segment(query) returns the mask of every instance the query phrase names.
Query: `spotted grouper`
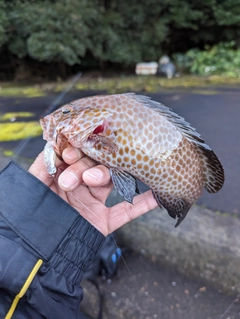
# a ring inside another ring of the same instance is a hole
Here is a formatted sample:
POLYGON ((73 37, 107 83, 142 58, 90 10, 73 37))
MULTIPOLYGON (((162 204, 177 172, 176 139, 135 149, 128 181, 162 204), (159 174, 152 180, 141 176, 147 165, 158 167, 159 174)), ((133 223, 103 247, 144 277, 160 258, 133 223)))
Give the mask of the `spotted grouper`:
POLYGON ((43 131, 43 137, 47 142, 45 149, 45 162, 48 172, 54 176, 56 170, 54 157, 55 153, 60 158, 63 151, 69 144, 82 150, 86 155, 109 168, 112 181, 115 188, 126 201, 131 202, 138 191, 136 178, 149 186, 159 206, 165 208, 171 217, 177 218, 177 226, 183 220, 192 204, 201 196, 203 188, 212 193, 219 191, 224 183, 224 170, 218 158, 213 151, 190 124, 181 117, 163 105, 150 99, 149 97, 128 93, 124 94, 106 95, 83 98, 64 105, 54 112, 40 120, 43 131))

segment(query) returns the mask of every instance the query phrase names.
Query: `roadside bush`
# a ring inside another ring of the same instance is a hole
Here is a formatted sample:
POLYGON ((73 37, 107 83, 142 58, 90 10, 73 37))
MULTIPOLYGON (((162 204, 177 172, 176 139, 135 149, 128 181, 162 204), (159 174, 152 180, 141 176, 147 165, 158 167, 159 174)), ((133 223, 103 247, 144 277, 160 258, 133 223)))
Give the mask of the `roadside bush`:
POLYGON ((8 23, 8 21, 6 13, 6 8, 5 3, 0 1, 0 46, 6 42, 7 40, 7 35, 6 30, 8 23))
POLYGON ((192 49, 188 51, 184 54, 175 54, 174 57, 176 63, 181 70, 189 71, 192 74, 207 76, 205 75, 224 75, 230 77, 240 77, 240 49, 236 49, 236 45, 235 40, 227 43, 220 43, 211 47, 205 45, 205 50, 200 50, 196 48, 192 49))
MULTIPOLYGON (((203 49, 206 44, 211 45, 222 42, 229 42, 236 39, 240 39, 240 0, 210 0, 206 1, 178 0, 130 0, 32 0, 0 0, 0 69, 5 66, 7 58, 15 69, 15 59, 29 59, 41 62, 58 64, 63 70, 66 66, 87 67, 97 66, 103 68, 107 66, 129 67, 133 69, 137 62, 142 62, 158 61, 163 54, 171 55, 175 52, 185 52, 194 47, 203 49)), ((192 60, 192 56, 198 56, 199 51, 193 50, 191 54, 182 56, 182 63, 188 65, 192 60)), ((200 72, 198 67, 189 65, 195 72, 200 72)))

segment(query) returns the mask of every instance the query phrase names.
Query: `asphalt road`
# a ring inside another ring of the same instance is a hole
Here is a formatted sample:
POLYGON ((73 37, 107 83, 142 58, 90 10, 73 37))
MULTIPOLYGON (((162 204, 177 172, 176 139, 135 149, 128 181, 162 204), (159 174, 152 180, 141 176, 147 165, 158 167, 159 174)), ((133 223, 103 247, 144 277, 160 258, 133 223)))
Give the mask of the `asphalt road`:
MULTIPOLYGON (((239 122, 240 114, 239 99, 240 101, 240 90, 233 89, 207 90, 201 91, 183 91, 171 91, 149 94, 154 99, 173 109, 177 113, 182 116, 195 127, 205 140, 213 149, 220 158, 224 168, 226 180, 223 189, 218 193, 213 195, 205 192, 197 203, 211 209, 240 215, 240 198, 238 189, 240 180, 240 170, 239 166, 240 150, 239 146, 240 132, 239 122)), ((37 119, 44 115, 46 111, 59 96, 53 94, 46 97, 30 98, 13 98, 5 97, 0 99, 0 112, 25 111, 30 111, 35 112, 37 119)), ((25 157, 29 158, 33 158, 42 150, 44 143, 41 137, 31 139, 27 141, 8 142, 0 143, 0 148, 11 149, 25 157)), ((60 105, 75 99, 91 95, 97 94, 97 92, 83 92, 67 93, 62 100, 58 103, 60 105)))
MULTIPOLYGON (((121 260, 118 278, 113 278, 111 283, 100 283, 101 290, 104 294, 104 318, 144 319, 156 318, 169 319, 235 319, 240 318, 240 311, 239 296, 234 293, 230 297, 201 278, 201 273, 198 279, 190 277, 186 272, 184 276, 168 265, 156 263, 154 255, 151 259, 144 258, 144 248, 141 254, 130 254, 124 255, 124 262, 121 260)), ((204 193, 198 203, 213 209, 239 214, 240 199, 238 195, 239 167, 239 146, 240 129, 237 122, 240 114, 238 103, 240 96, 240 90, 224 90, 216 92, 192 92, 188 91, 152 93, 152 98, 168 106, 181 115, 194 126, 206 141, 214 150, 220 158, 225 169, 226 179, 225 186, 219 194, 211 195, 204 193)), ((57 95, 52 94, 46 97, 36 98, 0 98, 0 113, 16 111, 31 111, 35 113, 35 119, 40 118, 56 99, 57 95)), ((28 140, 13 142, 0 143, 0 169, 5 165, 2 160, 1 149, 12 150, 25 159, 32 159, 42 150, 44 142, 40 136, 28 140)), ((91 315, 96 317, 98 308, 98 296, 94 287, 87 282, 83 282, 85 296, 82 308, 91 315)), ((79 92, 66 95, 60 104, 66 103, 68 101, 93 94, 97 92, 79 92)))
MULTIPOLYGON (((134 254, 124 255, 127 266, 121 261, 119 265, 119 274, 109 282, 99 282, 101 291, 104 295, 103 314, 103 319, 208 319, 240 319, 240 297, 235 295, 229 296, 216 289, 200 278, 197 280, 186 275, 182 276, 168 266, 156 263, 153 257, 151 261, 142 255, 134 254)), ((99 301, 98 295, 95 287, 90 283, 85 280, 82 283, 85 297, 81 306, 83 310, 94 318, 97 318, 99 301)))

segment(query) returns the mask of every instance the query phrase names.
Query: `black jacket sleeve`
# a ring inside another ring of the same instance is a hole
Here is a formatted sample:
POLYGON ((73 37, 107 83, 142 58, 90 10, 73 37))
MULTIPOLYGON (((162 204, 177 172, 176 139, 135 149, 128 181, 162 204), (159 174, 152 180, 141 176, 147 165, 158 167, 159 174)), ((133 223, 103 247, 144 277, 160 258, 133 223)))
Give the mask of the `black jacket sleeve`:
POLYGON ((34 176, 20 168, 16 163, 12 162, 0 173, 0 318, 34 319, 47 318, 53 319, 68 318, 77 318, 80 304, 83 297, 83 293, 80 282, 84 274, 89 267, 94 257, 104 240, 104 236, 89 223, 75 210, 34 176))

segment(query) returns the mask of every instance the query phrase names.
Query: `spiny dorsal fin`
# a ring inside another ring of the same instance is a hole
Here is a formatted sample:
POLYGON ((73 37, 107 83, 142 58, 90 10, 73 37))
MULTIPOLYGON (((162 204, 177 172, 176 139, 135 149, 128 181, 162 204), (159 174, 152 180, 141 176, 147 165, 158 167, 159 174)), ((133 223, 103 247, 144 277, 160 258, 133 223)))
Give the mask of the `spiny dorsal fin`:
POLYGON ((169 108, 158 102, 151 100, 151 98, 146 96, 138 95, 134 93, 127 93, 126 95, 142 103, 146 106, 154 110, 159 113, 163 116, 171 123, 178 128, 181 132, 189 141, 201 146, 209 150, 211 150, 211 148, 206 144, 204 142, 199 133, 196 132, 195 128, 194 128, 182 117, 175 113, 169 108))
POLYGON ((129 97, 135 99, 139 102, 161 114, 163 116, 176 127, 179 129, 185 138, 196 146, 196 150, 199 154, 202 165, 204 187, 208 192, 213 193, 217 192, 222 188, 224 181, 224 171, 220 161, 214 152, 204 141, 201 137, 199 133, 182 117, 175 113, 169 108, 160 103, 153 101, 148 96, 137 95, 133 93, 128 93, 129 97))

